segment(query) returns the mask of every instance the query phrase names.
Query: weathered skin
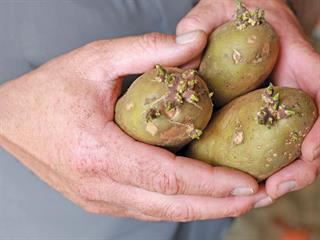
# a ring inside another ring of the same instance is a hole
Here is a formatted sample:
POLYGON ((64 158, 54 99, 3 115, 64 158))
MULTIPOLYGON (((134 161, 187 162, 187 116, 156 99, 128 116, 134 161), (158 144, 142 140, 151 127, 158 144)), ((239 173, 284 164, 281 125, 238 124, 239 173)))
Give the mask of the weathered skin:
POLYGON ((264 21, 259 24, 254 26, 248 25, 239 29, 239 24, 234 20, 223 25, 216 29, 211 35, 199 69, 200 74, 208 84, 209 89, 213 91, 215 95, 214 102, 215 106, 222 106, 239 96, 258 88, 271 72, 277 60, 279 49, 279 44, 277 35, 274 29, 268 22, 264 21))
MULTIPOLYGON (((188 150, 188 156, 216 165, 226 166, 241 170, 253 176, 259 180, 263 180, 299 157, 301 145, 305 136, 309 132, 317 117, 317 110, 315 105, 311 98, 301 91, 296 89, 277 87, 274 90, 279 93, 280 98, 280 106, 276 112, 281 119, 268 119, 268 113, 263 116, 267 118, 261 118, 261 112, 266 112, 266 102, 262 99, 262 95, 266 93, 263 89, 257 90, 235 99, 216 113, 206 129, 201 139, 192 143, 188 150)), ((275 95, 270 98, 278 98, 275 95)))
POLYGON ((193 139, 198 139, 209 122, 212 112, 213 104, 207 87, 205 83, 197 74, 195 70, 188 70, 184 71, 177 68, 166 68, 166 70, 159 66, 156 67, 158 68, 144 74, 134 81, 126 93, 118 101, 116 106, 115 119, 116 123, 128 134, 137 140, 154 145, 166 147, 171 150, 177 150, 187 144, 193 139), (170 79, 170 74, 174 74, 174 80, 170 79))

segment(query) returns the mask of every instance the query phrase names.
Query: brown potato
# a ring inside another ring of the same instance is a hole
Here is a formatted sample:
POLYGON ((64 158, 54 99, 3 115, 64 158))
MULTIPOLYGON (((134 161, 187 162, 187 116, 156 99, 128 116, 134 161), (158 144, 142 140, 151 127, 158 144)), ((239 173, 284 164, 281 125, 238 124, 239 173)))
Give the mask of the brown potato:
POLYGON ((219 27, 211 34, 208 45, 206 49, 200 65, 199 72, 208 85, 209 89, 215 93, 214 104, 219 107, 226 104, 235 98, 258 88, 268 76, 271 72, 277 60, 279 49, 279 43, 277 35, 273 28, 264 18, 264 13, 261 9, 250 13, 243 5, 238 11, 236 20, 227 23, 219 27))
POLYGON ((215 114, 205 131, 201 139, 192 143, 188 150, 188 156, 207 162, 211 164, 230 167, 241 170, 253 176, 259 180, 263 180, 299 157, 301 145, 305 136, 309 132, 317 117, 317 109, 312 99, 301 90, 281 87, 271 87, 254 91, 238 98, 228 104, 215 114))
POLYGON ((176 68, 163 68, 157 64, 156 69, 144 74, 134 81, 126 93, 118 101, 116 105, 115 120, 118 125, 129 135, 137 140, 154 145, 165 147, 172 150, 178 150, 193 139, 198 139, 209 121, 211 116, 213 107, 209 91, 205 83, 197 74, 196 70, 183 70, 176 68))

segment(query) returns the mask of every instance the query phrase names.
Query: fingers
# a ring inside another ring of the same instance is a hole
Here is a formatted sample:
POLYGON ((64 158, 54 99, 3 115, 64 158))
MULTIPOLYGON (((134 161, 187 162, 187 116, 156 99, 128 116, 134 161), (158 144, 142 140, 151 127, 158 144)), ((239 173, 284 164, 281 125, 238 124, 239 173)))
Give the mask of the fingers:
POLYGON ((129 209, 144 215, 150 216, 156 219, 175 221, 186 221, 210 219, 239 216, 245 213, 255 206, 260 207, 271 203, 271 200, 262 189, 255 196, 219 198, 192 196, 187 196, 183 195, 171 196, 150 192, 136 187, 118 184, 105 184, 100 182, 88 187, 89 188, 98 188, 102 190, 99 194, 92 194, 85 197, 92 199, 97 199, 115 202, 121 206, 125 206, 129 209), (260 203, 260 205, 255 204, 260 203))
MULTIPOLYGON (((102 215, 124 217, 128 217, 137 219, 145 221, 160 221, 161 219, 144 214, 130 209, 126 205, 122 206, 117 203, 117 201, 111 201, 107 199, 102 200, 100 191, 105 191, 105 188, 107 188, 109 193, 112 188, 113 181, 104 181, 104 187, 100 188, 101 183, 101 179, 98 179, 95 177, 88 179, 81 178, 83 179, 79 180, 69 182, 67 186, 71 187, 65 187, 63 194, 66 198, 79 205, 82 209, 91 214, 97 214, 102 215)), ((113 195, 111 193, 109 197, 113 195)))
MULTIPOLYGON (((228 20, 228 15, 225 10, 225 7, 223 1, 216 1, 202 0, 177 24, 176 30, 176 34, 182 34, 190 32, 197 30, 201 30, 209 34, 213 31, 213 29, 222 24, 228 20)), ((186 64, 181 67, 185 68, 196 68, 200 65, 201 55, 200 53, 196 58, 191 60, 186 64)))
POLYGON ((128 37, 110 40, 100 41, 95 42, 88 45, 87 48, 93 49, 91 55, 98 55, 97 64, 106 71, 111 74, 108 78, 116 79, 117 77, 145 72, 153 68, 155 64, 160 64, 166 66, 179 66, 199 55, 205 46, 207 37, 203 31, 198 30, 177 36, 173 35, 168 35, 160 33, 151 33, 140 36, 128 37))
POLYGON ((104 160, 108 160, 106 170, 111 178, 121 183, 137 186, 152 191, 170 195, 175 194, 207 195, 212 196, 249 195, 257 191, 258 185, 255 179, 239 171, 230 169, 217 167, 215 168, 202 162, 183 157, 177 157, 163 149, 134 141, 123 133, 115 124, 110 124, 106 131, 106 135, 104 138, 110 149, 104 160))
POLYGON ((266 191, 268 195, 275 199, 280 197, 289 192, 301 189, 312 184, 315 180, 317 176, 318 170, 320 163, 320 161, 308 162, 299 159, 283 169, 271 176, 266 182, 266 191))
POLYGON ((318 118, 318 119, 313 127, 309 133, 306 137, 303 143, 302 148, 302 156, 303 160, 308 161, 315 161, 319 160, 320 162, 320 118, 318 118))
POLYGON ((83 136, 86 140, 86 145, 76 146, 72 161, 72 170, 87 176, 93 176, 98 175, 102 177, 110 177, 115 181, 124 184, 140 187, 150 191, 157 192, 169 195, 181 194, 200 195, 214 196, 249 195, 257 191, 258 187, 256 180, 242 172, 231 169, 219 168, 215 168, 209 165, 199 161, 182 157, 178 157, 166 150, 138 142, 129 137, 118 128, 115 123, 111 122, 105 128, 98 136, 102 137, 96 141, 91 136, 83 136))
POLYGON ((302 146, 302 154, 301 159, 299 159, 270 177, 266 183, 266 190, 269 195, 273 198, 278 198, 284 195, 289 192, 301 189, 313 183, 316 179, 319 171, 320 163, 320 154, 319 150, 320 142, 320 120, 319 118, 313 128, 307 136, 302 146))
POLYGON ((224 1, 220 1, 202 0, 179 22, 176 29, 176 34, 180 34, 200 29, 207 33, 211 33, 213 29, 222 24, 228 20, 232 18, 233 13, 230 8, 226 8, 224 1))

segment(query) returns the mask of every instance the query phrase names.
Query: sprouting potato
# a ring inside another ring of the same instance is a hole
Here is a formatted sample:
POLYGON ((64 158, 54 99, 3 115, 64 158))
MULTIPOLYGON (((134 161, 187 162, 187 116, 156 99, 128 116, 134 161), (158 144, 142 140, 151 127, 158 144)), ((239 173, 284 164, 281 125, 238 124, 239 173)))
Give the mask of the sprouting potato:
POLYGON ((199 72, 208 85, 209 89, 214 92, 215 96, 214 100, 214 104, 219 107, 226 104, 235 98, 256 89, 261 85, 271 72, 277 60, 279 49, 279 44, 278 37, 274 29, 265 19, 263 10, 259 9, 249 12, 243 4, 238 3, 236 19, 229 22, 217 28, 211 35, 206 49, 200 65, 199 72))
POLYGON ((301 90, 282 87, 274 87, 271 85, 267 88, 254 91, 238 98, 229 103, 216 113, 214 115, 200 140, 192 143, 188 149, 188 156, 216 165, 231 167, 245 172, 253 176, 260 181, 265 179, 272 174, 293 161, 299 157, 303 140, 312 127, 317 117, 317 109, 312 99, 301 90))
POLYGON ((200 78, 195 70, 182 70, 178 68, 164 68, 156 64, 156 68, 144 74, 134 81, 128 90, 118 101, 116 105, 115 116, 115 120, 119 127, 129 135, 135 139, 142 142, 167 148, 174 151, 179 149, 188 143, 193 139, 198 139, 211 118, 213 106, 210 93, 204 81, 200 78))

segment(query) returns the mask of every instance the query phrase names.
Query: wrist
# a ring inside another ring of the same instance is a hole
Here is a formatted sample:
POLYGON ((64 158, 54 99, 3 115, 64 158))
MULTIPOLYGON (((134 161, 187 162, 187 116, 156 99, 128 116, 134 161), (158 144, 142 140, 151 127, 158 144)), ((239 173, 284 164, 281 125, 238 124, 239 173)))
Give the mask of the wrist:
MULTIPOLYGON (((19 88, 19 84, 15 84, 17 80, 12 80, 0 85, 0 136, 2 139, 1 141, 4 141, 4 139, 11 141, 20 137, 17 133, 20 124, 17 122, 21 123, 28 120, 22 117, 24 108, 27 101, 27 94, 19 88)), ((0 141, 0 145, 3 143, 0 141)))
POLYGON ((8 130, 8 120, 7 115, 9 114, 8 111, 7 101, 8 99, 7 95, 8 91, 8 88, 9 82, 0 85, 0 147, 12 153, 8 147, 10 145, 8 139, 8 135, 6 130, 8 130))
POLYGON ((7 87, 8 83, 4 83, 0 85, 0 146, 2 146, 2 141, 4 141, 5 134, 5 130, 7 127, 6 128, 7 122, 6 117, 7 113, 7 109, 6 105, 7 99, 6 93, 7 91, 7 87))

